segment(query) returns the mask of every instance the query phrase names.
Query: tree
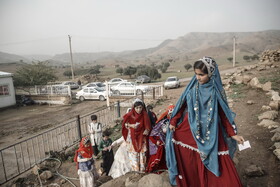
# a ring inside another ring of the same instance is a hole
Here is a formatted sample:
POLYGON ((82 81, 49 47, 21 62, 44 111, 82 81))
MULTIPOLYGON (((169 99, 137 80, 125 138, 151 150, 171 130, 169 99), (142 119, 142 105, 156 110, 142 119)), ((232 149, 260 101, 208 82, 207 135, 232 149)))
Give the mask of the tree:
POLYGON ((192 68, 192 65, 188 63, 189 64, 185 64, 184 67, 187 71, 191 68, 192 68))
POLYGON ((17 70, 14 76, 14 85, 17 86, 24 86, 22 87, 30 86, 41 85, 45 85, 49 82, 52 82, 58 79, 57 78, 55 75, 55 70, 50 66, 48 66, 48 62, 42 62, 38 61, 40 62, 32 62, 32 64, 29 64, 24 66, 17 70))
POLYGON ((152 79, 154 80, 162 78, 161 77, 161 75, 156 68, 157 67, 151 67, 148 73, 148 76, 152 79))
POLYGON ((243 58, 244 60, 249 61, 250 60, 250 56, 244 55, 243 58))
POLYGON ((63 74, 64 76, 68 76, 69 80, 70 78, 72 75, 72 74, 71 70, 66 70, 63 74))
POLYGON ((138 76, 142 75, 146 75, 150 77, 153 81, 154 80, 161 78, 161 74, 158 71, 156 67, 152 66, 143 65, 139 65, 138 67, 137 65, 137 74, 138 76))
POLYGON ((163 72, 161 73, 166 73, 167 69, 166 65, 165 67, 164 65, 161 70, 163 72))
POLYGON ((259 56, 255 54, 256 55, 254 55, 250 58, 253 60, 259 60, 259 56))
MULTIPOLYGON (((168 62, 166 62, 162 65, 167 68, 170 66, 170 63, 168 62)), ((173 61, 173 60, 172 59, 172 61, 173 61)))
POLYGON ((123 74, 125 75, 129 75, 130 79, 132 74, 133 76, 137 71, 136 67, 129 66, 125 68, 124 69, 123 74))
POLYGON ((158 69, 160 69, 162 73, 165 73, 170 65, 170 63, 168 62, 164 62, 166 63, 162 63, 162 64, 158 66, 158 69))
POLYGON ((100 71, 98 67, 94 67, 90 69, 89 72, 91 74, 95 74, 96 78, 98 76, 96 75, 100 73, 100 71))
POLYGON ((229 57, 226 59, 230 62, 232 62, 233 58, 234 57, 229 57))
POLYGON ((124 68, 120 67, 116 69, 116 73, 120 73, 118 74, 122 75, 124 70, 122 69, 124 68))

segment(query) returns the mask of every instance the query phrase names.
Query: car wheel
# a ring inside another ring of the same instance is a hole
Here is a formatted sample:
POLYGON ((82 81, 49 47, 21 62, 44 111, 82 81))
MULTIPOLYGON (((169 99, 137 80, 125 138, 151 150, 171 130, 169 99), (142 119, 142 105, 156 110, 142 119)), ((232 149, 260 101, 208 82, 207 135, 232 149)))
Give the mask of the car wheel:
POLYGON ((138 89, 136 91, 136 95, 141 95, 142 94, 142 90, 138 89))
POLYGON ((86 99, 82 96, 81 95, 79 99, 81 100, 79 101, 84 101, 86 99))
POLYGON ((120 95, 120 91, 119 90, 115 90, 114 93, 116 95, 120 95))
POLYGON ((105 101, 105 97, 102 95, 100 95, 99 98, 100 101, 105 101))

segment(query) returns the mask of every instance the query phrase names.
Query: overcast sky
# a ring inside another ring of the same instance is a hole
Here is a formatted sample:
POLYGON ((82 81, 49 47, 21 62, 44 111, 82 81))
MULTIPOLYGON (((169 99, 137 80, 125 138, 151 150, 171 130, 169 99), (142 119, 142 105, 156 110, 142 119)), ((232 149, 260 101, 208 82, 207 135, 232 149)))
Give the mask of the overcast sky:
POLYGON ((118 51, 141 49, 157 46, 166 39, 175 39, 190 32, 244 32, 259 31, 275 29, 280 30, 280 0, 0 0, 0 51, 3 52, 21 55, 30 54, 45 54, 52 55, 62 53, 69 52, 69 46, 68 35, 72 36, 72 48, 73 52, 85 52, 118 51))

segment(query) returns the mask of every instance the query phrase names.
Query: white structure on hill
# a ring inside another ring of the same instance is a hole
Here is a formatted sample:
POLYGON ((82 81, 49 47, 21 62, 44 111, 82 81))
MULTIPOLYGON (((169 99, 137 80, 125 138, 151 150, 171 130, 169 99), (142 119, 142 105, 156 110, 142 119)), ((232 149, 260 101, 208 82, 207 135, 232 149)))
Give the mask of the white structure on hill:
POLYGON ((15 94, 15 90, 14 88, 12 74, 10 73, 0 71, 0 108, 11 106, 16 104, 15 94))

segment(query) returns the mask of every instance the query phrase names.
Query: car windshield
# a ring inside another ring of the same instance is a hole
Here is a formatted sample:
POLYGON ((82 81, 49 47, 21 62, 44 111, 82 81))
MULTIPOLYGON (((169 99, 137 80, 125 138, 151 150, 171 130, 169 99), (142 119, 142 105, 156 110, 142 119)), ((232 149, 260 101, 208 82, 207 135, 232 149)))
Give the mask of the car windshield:
POLYGON ((176 78, 172 77, 173 78, 169 78, 167 79, 168 83, 170 81, 176 81, 176 78))
POLYGON ((103 92, 105 90, 101 88, 96 87, 98 88, 94 88, 99 92, 103 92))
POLYGON ((96 85, 99 87, 103 87, 106 86, 102 83, 97 83, 96 85))

